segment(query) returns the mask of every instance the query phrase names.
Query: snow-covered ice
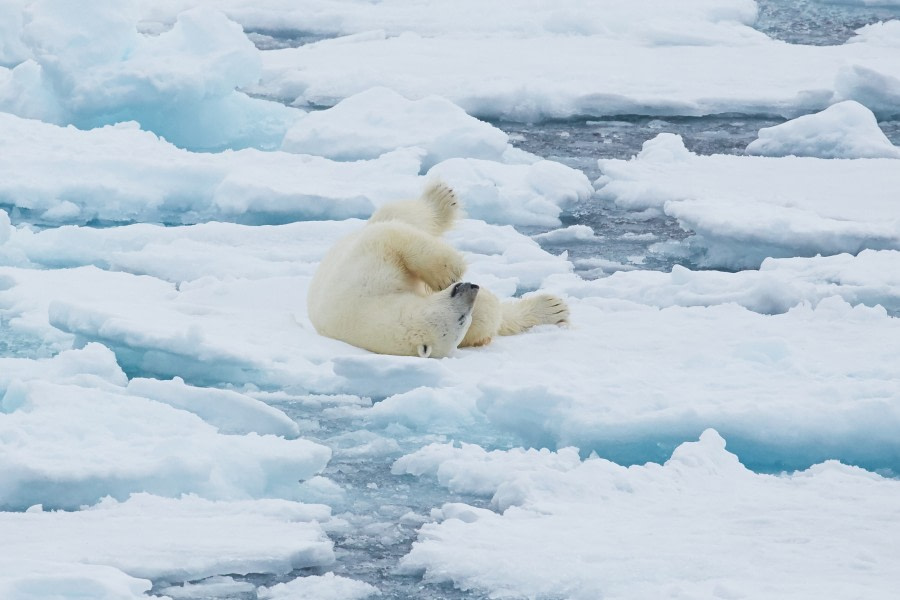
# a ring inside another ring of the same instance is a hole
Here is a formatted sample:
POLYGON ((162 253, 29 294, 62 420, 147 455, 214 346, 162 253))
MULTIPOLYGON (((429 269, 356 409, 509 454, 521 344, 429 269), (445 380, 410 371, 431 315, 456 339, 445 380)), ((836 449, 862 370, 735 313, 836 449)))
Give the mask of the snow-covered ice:
POLYGON ((900 584, 893 562, 900 528, 900 258, 900 151, 894 138, 900 94, 900 21, 868 18, 847 43, 827 46, 785 43, 753 29, 760 7, 751 0, 442 1, 132 0, 75 4, 61 0, 11 0, 0 5, 0 534, 0 595, 4 600, 193 598, 358 600, 364 598, 890 598, 900 584), (468 260, 467 278, 505 298, 544 289, 563 296, 571 307, 571 328, 542 327, 440 360, 375 355, 316 334, 306 315, 306 288, 326 250, 387 201, 413 197, 434 177, 452 185, 467 215, 446 237, 468 260), (696 155, 668 129, 673 123, 722 112, 730 128, 764 114, 766 129, 744 131, 733 154, 696 155), (570 119, 548 145, 533 144, 528 126, 509 136, 506 120, 570 119), (567 255, 566 248, 604 248, 609 241, 641 241, 651 249, 635 256, 567 255), (614 136, 656 135, 637 156, 598 154, 614 136), (585 119, 596 119, 588 144, 573 132, 585 119), (680 264, 652 272, 651 253, 680 264), (571 164, 600 166, 592 180, 571 164), (586 214, 606 214, 611 223, 584 222, 586 214))
POLYGON ((856 43, 826 47, 790 45, 756 35, 732 33, 727 43, 692 36, 693 26, 679 32, 654 31, 644 39, 541 33, 529 36, 502 34, 484 36, 450 33, 432 38, 412 32, 391 36, 382 31, 371 31, 295 48, 263 52, 263 78, 254 91, 298 104, 330 105, 373 86, 386 86, 413 100, 435 94, 448 98, 474 116, 526 121, 587 115, 595 117, 628 114, 675 114, 696 116, 732 112, 774 114, 789 117, 824 108, 839 100, 858 100, 879 114, 894 114, 900 88, 900 58, 896 51, 896 36, 865 36, 856 43))
POLYGON ((894 146, 879 127, 875 115, 869 109, 855 101, 847 101, 838 103, 815 115, 806 115, 780 125, 760 130, 758 139, 746 147, 749 154, 768 156, 809 156, 823 158, 900 158, 900 148, 894 146))
POLYGON ((492 598, 611 598, 688 597, 692 598, 771 597, 809 598, 887 598, 900 583, 893 561, 900 519, 897 501, 900 482, 830 461, 791 475, 763 475, 748 471, 725 447, 725 440, 709 429, 697 441, 680 445, 664 465, 651 464, 626 468, 596 457, 575 466, 561 454, 555 462, 546 454, 534 456, 543 463, 540 468, 519 469, 517 452, 476 455, 465 448, 449 449, 437 472, 445 467, 457 476, 445 483, 493 496, 491 504, 502 512, 449 503, 436 512, 440 522, 425 525, 402 566, 406 571, 423 572, 427 582, 449 581, 464 589, 477 589, 492 598), (486 485, 480 470, 494 461, 496 478, 486 485))
MULTIPOLYGON (((417 195, 424 179, 419 176, 427 151, 415 145, 394 148, 364 160, 337 160, 288 152, 264 152, 254 149, 212 154, 182 150, 131 122, 85 131, 0 114, 0 167, 6 175, 0 183, 0 205, 16 218, 49 225, 99 223, 158 222, 170 224, 198 223, 213 220, 255 224, 368 216, 379 205, 389 200, 417 195), (55 173, 53 178, 42 177, 49 169, 55 173)), ((567 204, 590 195, 591 185, 582 173, 558 163, 528 159, 525 164, 510 164, 474 159, 457 159, 440 162, 431 172, 474 192, 469 215, 498 223, 558 225, 558 214, 567 204)), ((481 122, 471 131, 469 144, 454 137, 455 147, 442 150, 446 155, 465 154, 496 139, 499 131, 481 122)), ((0 217, 0 241, 8 232, 4 217, 0 217)), ((431 147, 428 140, 416 142, 431 147)), ((410 125, 409 135, 417 134, 410 125)))
MULTIPOLYGON (((428 97, 415 101, 408 100, 388 88, 371 88, 342 101, 330 109, 311 113, 286 133, 281 149, 302 154, 313 154, 337 160, 353 160, 370 159, 400 148, 420 148, 425 151, 422 168, 426 170, 445 159, 463 157, 502 161, 504 157, 528 159, 515 151, 508 141, 508 136, 500 130, 470 116, 453 103, 439 96, 428 97)), ((530 162, 538 159, 532 156, 530 162)))
MULTIPOLYGON (((333 548, 319 522, 330 520, 329 507, 277 500, 225 501, 214 502, 194 496, 172 499, 137 493, 124 502, 107 499, 83 511, 47 511, 38 506, 25 512, 0 513, 7 553, 1 564, 0 584, 19 594, 5 597, 25 597, 34 583, 28 573, 30 563, 47 563, 74 570, 73 575, 91 580, 94 565, 109 566, 132 578, 164 582, 200 579, 222 573, 290 573, 293 569, 330 565, 334 559, 333 548)), ((77 589, 65 589, 65 582, 59 582, 59 595, 79 593, 77 589)), ((50 587, 45 597, 53 597, 50 587)), ((48 585, 39 579, 37 585, 48 585)))
POLYGON ((865 249, 900 249, 900 223, 896 190, 900 188, 900 161, 894 159, 831 160, 807 157, 746 157, 721 155, 699 156, 686 149, 680 136, 664 133, 645 143, 642 151, 631 160, 607 159, 599 161, 603 174, 595 183, 601 198, 633 211, 652 208, 676 219, 694 235, 671 246, 659 245, 659 251, 685 254, 703 266, 732 269, 757 268, 766 257, 814 256, 818 254, 858 253, 865 249))
POLYGON ((258 595, 259 600, 291 600, 295 598, 315 598, 319 600, 362 600, 377 594, 377 588, 365 583, 342 577, 337 577, 332 573, 328 573, 322 576, 312 576, 299 578, 287 583, 281 583, 271 587, 260 588, 258 595))

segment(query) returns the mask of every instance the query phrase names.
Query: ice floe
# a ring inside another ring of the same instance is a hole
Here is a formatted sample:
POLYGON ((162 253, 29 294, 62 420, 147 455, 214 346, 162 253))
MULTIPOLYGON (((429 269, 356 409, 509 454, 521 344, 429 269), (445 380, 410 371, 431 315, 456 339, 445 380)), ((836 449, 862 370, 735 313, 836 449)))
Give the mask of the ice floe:
POLYGON ((639 210, 653 208, 675 218, 694 235, 670 247, 658 246, 659 251, 683 252, 703 266, 734 269, 757 268, 766 257, 814 256, 818 254, 857 253, 864 249, 900 249, 900 222, 897 218, 897 198, 894 192, 900 185, 900 161, 889 159, 830 160, 805 157, 783 157, 699 156, 686 149, 680 136, 664 133, 645 143, 642 151, 631 160, 605 159, 598 162, 603 173, 595 184, 601 197, 624 208, 639 210))
POLYGON ((26 595, 31 590, 43 590, 47 597, 68 597, 84 585, 90 595, 92 588, 109 587, 109 582, 130 587, 133 595, 108 597, 142 597, 133 590, 149 591, 148 580, 162 582, 200 579, 222 573, 244 574, 253 573, 285 574, 300 568, 327 566, 335 560, 332 545, 320 524, 331 519, 329 507, 280 500, 212 501, 193 496, 171 499, 145 494, 136 494, 124 501, 109 499, 80 511, 48 511, 39 506, 25 512, 0 513, 0 520, 7 535, 8 556, 0 563, 0 584, 13 592, 12 598, 39 597, 26 595), (42 564, 56 572, 41 578, 31 564, 42 564), (65 589, 78 579, 88 582, 65 589))
POLYGON ((879 127, 874 114, 869 109, 855 101, 845 101, 834 105, 819 113, 800 117, 783 124, 760 130, 758 139, 747 147, 748 154, 768 156, 809 156, 823 158, 900 158, 900 148, 894 146, 879 127))
POLYGON ((893 35, 828 47, 790 45, 765 38, 715 45, 715 52, 691 39, 664 36, 648 44, 600 36, 539 35, 478 37, 459 34, 426 37, 412 32, 390 37, 383 32, 370 32, 293 48, 263 52, 263 77, 253 91, 300 105, 331 105, 371 87, 384 85, 413 100, 434 94, 448 98, 476 117, 532 121, 541 119, 632 114, 696 116, 731 112, 773 114, 790 117, 822 109, 839 100, 859 100, 878 114, 893 114, 897 101, 900 61, 893 49, 893 35))
POLYGON ((555 464, 548 454, 533 454, 531 468, 521 469, 519 452, 482 454, 450 448, 438 471, 448 464, 458 478, 440 482, 493 496, 492 503, 501 513, 460 504, 448 504, 435 513, 440 522, 423 526, 410 554, 401 563, 406 572, 424 572, 425 581, 446 582, 496 598, 637 598, 676 596, 712 598, 785 596, 812 599, 830 596, 888 597, 900 581, 890 559, 892 542, 890 533, 900 529, 899 482, 830 461, 797 473, 774 476, 749 472, 725 447, 725 440, 709 429, 697 441, 680 445, 664 465, 650 464, 626 468, 596 457, 575 466, 561 454, 555 464), (486 485, 481 470, 494 461, 496 478, 486 485))

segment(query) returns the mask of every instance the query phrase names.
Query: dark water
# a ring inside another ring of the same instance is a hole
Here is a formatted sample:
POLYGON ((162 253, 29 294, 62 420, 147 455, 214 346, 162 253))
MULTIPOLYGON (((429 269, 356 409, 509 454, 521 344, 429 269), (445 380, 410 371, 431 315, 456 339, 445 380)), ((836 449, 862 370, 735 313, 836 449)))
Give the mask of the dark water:
POLYGON ((816 45, 830 45, 841 44, 854 35, 855 30, 867 25, 881 21, 900 18, 900 7, 853 6, 818 0, 757 0, 759 15, 755 27, 771 37, 795 44, 816 45))

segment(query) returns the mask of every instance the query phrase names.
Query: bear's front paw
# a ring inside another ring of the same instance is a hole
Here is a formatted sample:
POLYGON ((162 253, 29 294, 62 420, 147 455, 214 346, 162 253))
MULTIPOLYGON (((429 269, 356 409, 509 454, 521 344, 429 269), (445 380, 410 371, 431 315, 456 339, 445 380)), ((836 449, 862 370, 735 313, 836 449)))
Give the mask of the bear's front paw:
POLYGON ((466 269, 466 265, 462 258, 458 256, 448 256, 446 260, 439 266, 437 266, 423 277, 425 281, 433 290, 438 291, 443 290, 455 283, 461 281, 466 269))
POLYGON ((529 296, 522 301, 527 310, 527 316, 526 321, 529 326, 548 324, 552 324, 564 326, 569 324, 569 310, 567 305, 563 299, 551 294, 542 293, 529 296))

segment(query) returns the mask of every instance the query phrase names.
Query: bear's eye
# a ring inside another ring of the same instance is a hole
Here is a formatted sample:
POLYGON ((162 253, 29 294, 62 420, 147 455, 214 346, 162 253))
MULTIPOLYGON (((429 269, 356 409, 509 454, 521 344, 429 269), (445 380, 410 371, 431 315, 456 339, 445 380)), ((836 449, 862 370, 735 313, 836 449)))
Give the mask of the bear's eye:
POLYGON ((426 358, 430 356, 432 349, 430 345, 424 344, 420 344, 417 349, 419 357, 426 358))

